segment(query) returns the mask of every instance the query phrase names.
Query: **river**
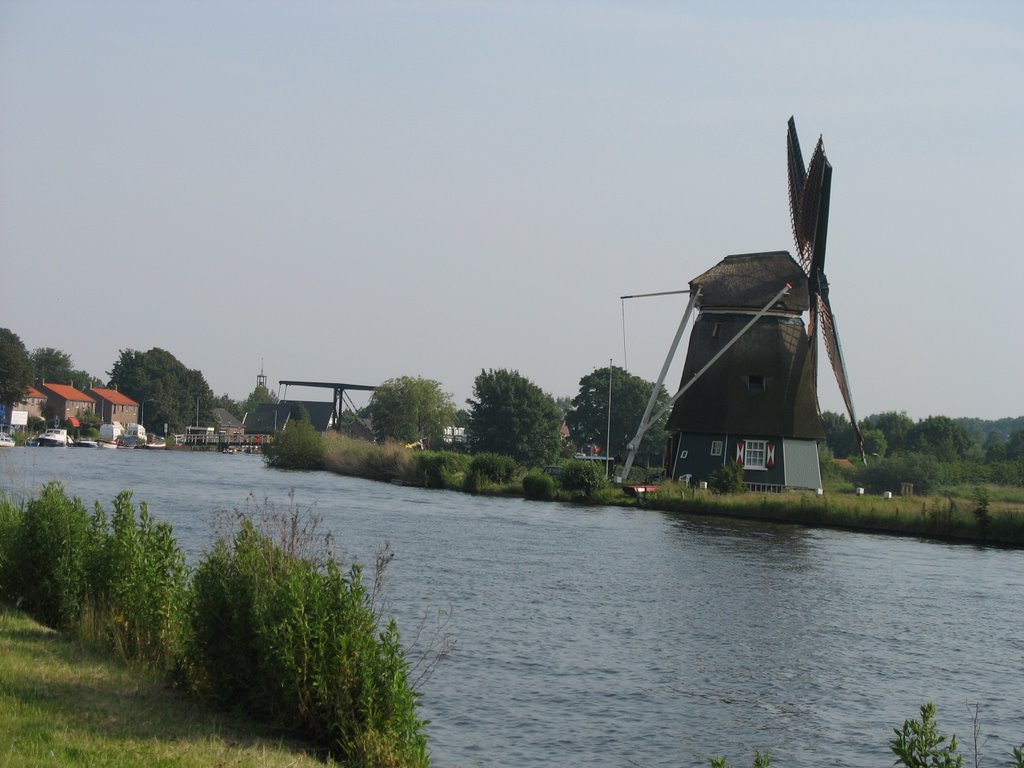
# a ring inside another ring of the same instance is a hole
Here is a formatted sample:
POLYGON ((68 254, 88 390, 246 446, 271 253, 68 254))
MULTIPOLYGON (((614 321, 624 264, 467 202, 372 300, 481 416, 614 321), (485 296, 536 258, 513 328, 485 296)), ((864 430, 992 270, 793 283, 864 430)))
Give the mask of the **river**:
POLYGON ((14 448, 0 452, 0 481, 6 494, 28 495, 53 478, 88 503, 108 503, 120 489, 130 488, 156 518, 170 522, 180 545, 194 561, 211 542, 216 510, 294 503, 321 516, 347 558, 371 563, 374 551, 387 541, 397 556, 388 571, 388 605, 408 643, 424 617, 432 628, 442 610, 456 646, 423 686, 423 708, 434 766, 707 766, 712 755, 726 755, 737 768, 751 764, 754 750, 771 750, 773 766, 892 766, 891 730, 934 700, 942 732, 956 734, 971 755, 969 704, 980 704, 984 764, 1008 764, 1012 746, 1024 740, 1024 552, 902 538, 674 515, 648 510, 541 503, 399 487, 324 473, 297 473, 267 469, 259 457, 181 452, 14 448))

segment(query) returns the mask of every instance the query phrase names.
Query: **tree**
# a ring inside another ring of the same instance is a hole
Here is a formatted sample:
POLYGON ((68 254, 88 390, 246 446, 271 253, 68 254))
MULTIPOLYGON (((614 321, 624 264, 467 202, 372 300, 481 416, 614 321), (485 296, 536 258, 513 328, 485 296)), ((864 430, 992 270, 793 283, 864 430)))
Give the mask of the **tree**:
POLYGON ((904 412, 884 412, 884 413, 872 415, 863 420, 861 424, 862 429, 878 429, 882 431, 886 439, 889 454, 901 453, 911 450, 910 434, 914 427, 914 422, 904 412))
POLYGON ((908 437, 908 442, 913 450, 934 455, 941 461, 954 462, 970 458, 974 452, 980 453, 980 448, 965 428, 949 417, 941 416, 931 416, 915 424, 908 437))
POLYGON ((864 429, 862 432, 864 442, 865 452, 868 456, 880 458, 885 456, 887 451, 888 445, 884 432, 879 429, 864 429))
POLYGON ((0 406, 7 408, 23 399, 32 380, 32 367, 30 358, 24 345, 19 336, 6 328, 0 328, 0 406))
POLYGON ((209 425, 214 422, 213 410, 214 394, 200 371, 188 368, 167 351, 159 348, 154 348, 146 352, 123 350, 109 373, 111 385, 141 404, 146 403, 145 413, 147 429, 167 423, 173 431, 182 431, 187 424, 209 425))
POLYGON ((212 408, 224 408, 239 420, 243 420, 246 413, 256 410, 259 405, 266 404, 276 404, 278 400, 276 393, 270 390, 264 385, 258 384, 245 400, 234 400, 226 392, 213 400, 212 408))
POLYGON ((241 401, 239 404, 240 415, 236 414, 241 420, 246 413, 257 410, 259 405, 268 404, 276 404, 278 401, 277 393, 269 389, 264 385, 258 384, 245 400, 241 401))
POLYGON ((559 453, 561 442, 560 433, 562 414, 553 398, 516 371, 502 369, 483 371, 474 380, 474 399, 467 400, 469 411, 468 440, 473 452, 491 452, 505 454, 528 466, 540 466, 551 462, 559 453))
POLYGON ((73 369, 73 362, 70 354, 51 347, 43 347, 33 350, 30 356, 33 368, 35 379, 58 384, 69 384, 71 380, 71 373, 73 369))
POLYGON ((848 418, 838 413, 827 411, 822 414, 822 421, 825 433, 825 441, 835 457, 844 458, 857 454, 858 450, 854 431, 848 418))
POLYGON ((424 438, 432 440, 441 437, 444 428, 453 424, 456 416, 456 411, 450 394, 443 391, 439 382, 419 377, 404 376, 387 380, 375 389, 369 402, 374 434, 379 439, 390 439, 408 443, 424 438))
POLYGON ((80 390, 84 390, 90 387, 102 385, 102 381, 83 370, 75 369, 71 355, 60 350, 50 347, 44 347, 33 350, 30 356, 34 374, 34 379, 57 384, 69 384, 80 390))
MULTIPOLYGON (((581 378, 579 392, 571 402, 571 407, 565 418, 574 442, 578 445, 597 445, 603 451, 608 440, 609 388, 609 376, 611 380, 611 418, 610 447, 613 455, 625 454, 628 443, 635 435, 651 395, 653 384, 616 366, 600 368, 581 378)), ((655 462, 660 463, 666 440, 665 426, 668 416, 667 412, 644 435, 637 455, 655 457, 655 462)), ((659 391, 655 409, 664 405, 669 397, 663 386, 659 391)))
POLYGON ((317 432, 307 418, 289 420, 285 429, 277 433, 274 440, 264 445, 264 456, 270 466, 282 469, 293 469, 310 470, 321 469, 326 448, 323 436, 317 432))

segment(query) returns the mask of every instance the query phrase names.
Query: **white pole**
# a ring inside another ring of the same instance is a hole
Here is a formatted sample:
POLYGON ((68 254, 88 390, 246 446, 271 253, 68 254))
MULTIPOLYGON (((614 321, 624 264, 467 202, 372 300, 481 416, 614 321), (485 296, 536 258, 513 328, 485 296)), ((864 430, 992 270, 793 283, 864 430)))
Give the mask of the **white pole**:
MULTIPOLYGON (((623 469, 622 479, 627 478, 643 435, 650 426, 649 417, 656 403, 658 394, 663 384, 693 309, 701 294, 700 286, 690 292, 690 298, 669 350, 658 378, 654 385, 647 405, 636 434, 628 445, 627 459, 623 469)), ((677 291, 651 295, 664 295, 681 293, 677 291)))
POLYGON ((610 475, 611 467, 609 464, 610 454, 610 439, 611 417, 612 389, 612 359, 609 359, 608 392, 607 426, 606 429, 606 451, 605 455, 606 469, 606 475, 610 475))

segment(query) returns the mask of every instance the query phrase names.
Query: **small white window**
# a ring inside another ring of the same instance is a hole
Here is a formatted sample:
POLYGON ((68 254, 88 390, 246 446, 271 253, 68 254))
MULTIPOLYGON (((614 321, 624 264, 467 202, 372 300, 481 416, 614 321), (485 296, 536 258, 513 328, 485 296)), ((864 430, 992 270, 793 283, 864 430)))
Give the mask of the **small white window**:
POLYGON ((718 457, 722 455, 723 447, 723 441, 719 440, 715 440, 711 442, 710 456, 718 457))
POLYGON ((744 458, 743 463, 744 469, 766 469, 767 447, 767 441, 759 440, 746 440, 744 448, 744 458))
POLYGON ((680 458, 685 460, 688 456, 688 450, 685 449, 680 452, 680 458))

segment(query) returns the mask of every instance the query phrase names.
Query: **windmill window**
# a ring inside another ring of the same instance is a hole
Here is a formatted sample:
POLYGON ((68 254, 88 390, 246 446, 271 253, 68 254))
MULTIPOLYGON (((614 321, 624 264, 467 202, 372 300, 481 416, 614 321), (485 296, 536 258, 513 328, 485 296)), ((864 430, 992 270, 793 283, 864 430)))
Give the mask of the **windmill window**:
POLYGON ((764 376, 758 375, 748 376, 748 390, 751 392, 765 392, 765 380, 764 376))
POLYGON ((744 447, 743 465, 745 469, 762 470, 766 469, 767 447, 767 441, 761 440, 746 440, 744 447))
POLYGON ((721 323, 715 322, 712 333, 712 338, 716 339, 719 338, 721 329, 721 323))
POLYGON ((715 440, 711 442, 711 446, 710 455, 717 457, 722 455, 723 447, 723 441, 719 440, 715 440))

